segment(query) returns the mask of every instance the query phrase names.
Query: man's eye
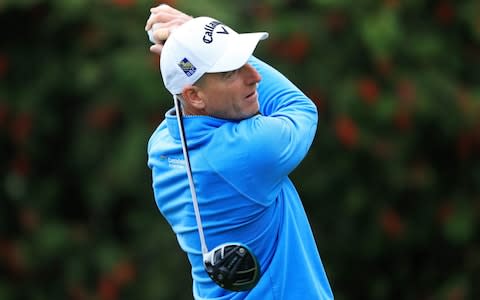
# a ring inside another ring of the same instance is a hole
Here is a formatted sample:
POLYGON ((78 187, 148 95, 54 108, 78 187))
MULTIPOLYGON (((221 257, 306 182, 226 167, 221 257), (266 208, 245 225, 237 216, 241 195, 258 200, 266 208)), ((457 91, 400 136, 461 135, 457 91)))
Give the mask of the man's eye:
POLYGON ((238 69, 236 70, 229 71, 227 72, 223 72, 223 76, 226 80, 227 79, 232 77, 237 73, 238 69))

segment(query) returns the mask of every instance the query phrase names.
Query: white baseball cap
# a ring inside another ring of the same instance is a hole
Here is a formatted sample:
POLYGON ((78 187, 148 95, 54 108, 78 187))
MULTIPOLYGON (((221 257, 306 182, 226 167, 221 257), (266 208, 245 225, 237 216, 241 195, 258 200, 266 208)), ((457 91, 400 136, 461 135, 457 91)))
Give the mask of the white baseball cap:
POLYGON ((239 34, 229 27, 219 21, 209 17, 197 17, 185 23, 177 29, 173 30, 163 47, 160 61, 160 67, 163 80, 166 88, 174 95, 180 94, 185 86, 195 83, 203 74, 208 73, 225 72, 234 70, 243 66, 252 54, 260 40, 265 40, 268 36, 268 32, 263 32, 247 33, 239 34))

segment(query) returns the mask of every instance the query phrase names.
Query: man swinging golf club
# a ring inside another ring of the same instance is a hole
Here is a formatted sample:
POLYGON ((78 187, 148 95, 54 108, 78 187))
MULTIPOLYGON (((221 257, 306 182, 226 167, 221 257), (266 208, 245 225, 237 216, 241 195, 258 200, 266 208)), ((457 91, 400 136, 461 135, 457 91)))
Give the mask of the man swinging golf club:
POLYGON ((240 34, 221 22, 209 17, 192 18, 166 4, 152 9, 146 27, 153 45, 150 50, 160 55, 160 67, 164 85, 174 98, 174 107, 166 112, 165 119, 153 133, 148 144, 148 164, 152 171, 153 187, 156 204, 176 235, 180 246, 187 255, 192 267, 194 299, 334 299, 319 255, 310 225, 298 194, 288 176, 306 155, 315 135, 317 120, 317 112, 314 104, 292 83, 276 70, 252 55, 259 41, 267 38, 268 34, 264 32, 240 34))

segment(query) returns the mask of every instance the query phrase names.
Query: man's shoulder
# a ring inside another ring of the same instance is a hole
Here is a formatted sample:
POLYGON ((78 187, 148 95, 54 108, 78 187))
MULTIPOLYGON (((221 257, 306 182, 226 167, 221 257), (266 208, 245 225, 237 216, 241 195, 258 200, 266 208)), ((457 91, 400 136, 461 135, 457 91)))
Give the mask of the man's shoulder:
POLYGON ((161 141, 165 141, 166 139, 170 138, 167 125, 165 120, 164 120, 155 128, 150 137, 147 146, 149 153, 155 145, 159 145, 161 141))

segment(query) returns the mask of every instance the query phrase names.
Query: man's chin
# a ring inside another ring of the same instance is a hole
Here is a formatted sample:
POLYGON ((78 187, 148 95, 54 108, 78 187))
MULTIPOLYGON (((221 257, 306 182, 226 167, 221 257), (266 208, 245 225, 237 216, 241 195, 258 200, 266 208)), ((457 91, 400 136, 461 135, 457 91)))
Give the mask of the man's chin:
POLYGON ((244 116, 238 119, 241 120, 245 120, 261 114, 259 111, 256 111, 256 112, 248 114, 247 114, 244 116))

